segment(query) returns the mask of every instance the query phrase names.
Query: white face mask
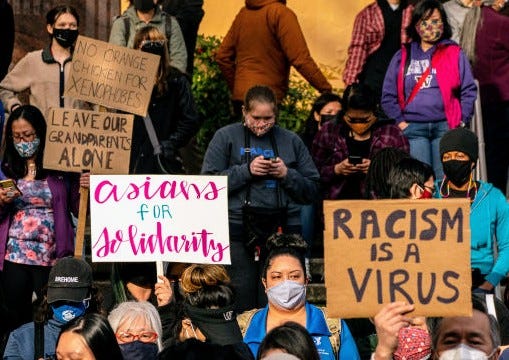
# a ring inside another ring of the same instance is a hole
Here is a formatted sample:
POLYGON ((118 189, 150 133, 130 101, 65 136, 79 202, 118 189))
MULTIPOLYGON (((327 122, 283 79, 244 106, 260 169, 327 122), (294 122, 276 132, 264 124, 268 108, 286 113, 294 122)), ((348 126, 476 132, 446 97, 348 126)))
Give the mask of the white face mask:
POLYGON ((471 347, 465 344, 461 344, 456 347, 445 351, 440 355, 439 360, 489 360, 492 355, 496 349, 488 355, 482 351, 471 347))

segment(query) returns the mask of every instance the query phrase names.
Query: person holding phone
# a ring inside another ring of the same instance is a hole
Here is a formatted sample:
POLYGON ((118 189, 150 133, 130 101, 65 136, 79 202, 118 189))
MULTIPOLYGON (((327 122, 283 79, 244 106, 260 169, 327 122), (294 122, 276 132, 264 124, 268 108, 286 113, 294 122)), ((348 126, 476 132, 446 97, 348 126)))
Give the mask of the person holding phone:
POLYGON ((2 318, 2 323, 7 325, 8 331, 32 320, 32 299, 35 292, 38 301, 42 300, 42 289, 47 284, 50 271, 57 259, 74 254, 74 239, 75 235, 70 212, 78 217, 79 201, 79 186, 89 186, 89 173, 80 175, 47 170, 43 168, 43 158, 46 134, 46 121, 40 110, 33 105, 21 105, 13 110, 6 123, 6 140, 4 157, 1 166, 2 170, 6 177, 12 180, 16 187, 0 188, 0 266, 1 284, 5 297, 5 305, 8 310, 8 318, 2 318))
POLYGON ((329 121, 322 126, 314 139, 312 146, 312 156, 321 176, 323 195, 324 199, 360 199, 365 198, 365 180, 372 156, 382 149, 388 147, 396 147, 408 152, 409 144, 402 132, 392 121, 378 118, 377 113, 377 100, 373 92, 368 86, 360 84, 352 84, 346 88, 342 100, 342 108, 334 121, 329 121))

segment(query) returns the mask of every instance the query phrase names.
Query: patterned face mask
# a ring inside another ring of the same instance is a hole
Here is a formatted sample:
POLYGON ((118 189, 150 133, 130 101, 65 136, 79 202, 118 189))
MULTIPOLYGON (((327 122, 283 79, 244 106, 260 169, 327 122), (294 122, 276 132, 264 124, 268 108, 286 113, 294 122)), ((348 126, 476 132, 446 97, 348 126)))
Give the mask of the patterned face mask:
POLYGON ((33 141, 25 142, 23 141, 18 143, 14 143, 14 147, 20 156, 24 158, 29 158, 33 156, 36 152, 37 151, 40 144, 40 139, 36 136, 33 141))
POLYGON ((431 339, 429 334, 426 330, 416 327, 411 326, 400 329, 398 336, 398 346, 396 351, 394 352, 393 357, 396 360, 416 360, 429 359, 431 355, 431 339))
POLYGON ((421 19, 416 26, 416 30, 419 35, 423 41, 430 43, 434 43, 438 41, 442 36, 444 29, 443 21, 440 19, 421 19))

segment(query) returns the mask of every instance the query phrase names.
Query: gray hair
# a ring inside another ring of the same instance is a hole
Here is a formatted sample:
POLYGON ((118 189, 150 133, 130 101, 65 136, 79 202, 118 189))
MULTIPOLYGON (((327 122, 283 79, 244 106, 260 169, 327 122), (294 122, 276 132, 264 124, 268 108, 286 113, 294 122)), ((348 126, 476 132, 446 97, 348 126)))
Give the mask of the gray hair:
POLYGON ((476 61, 475 49, 475 45, 477 29, 482 26, 481 11, 481 6, 491 6, 494 2, 494 0, 483 0, 480 6, 475 6, 469 11, 467 13, 463 22, 462 30, 460 36, 460 45, 466 56, 472 65, 473 66, 476 61))
POLYGON ((158 311, 151 303, 144 301, 127 301, 119 304, 111 311, 108 317, 108 320, 115 334, 120 324, 125 321, 132 322, 139 318, 144 318, 151 327, 158 335, 157 344, 160 352, 162 349, 162 326, 160 317, 158 311))

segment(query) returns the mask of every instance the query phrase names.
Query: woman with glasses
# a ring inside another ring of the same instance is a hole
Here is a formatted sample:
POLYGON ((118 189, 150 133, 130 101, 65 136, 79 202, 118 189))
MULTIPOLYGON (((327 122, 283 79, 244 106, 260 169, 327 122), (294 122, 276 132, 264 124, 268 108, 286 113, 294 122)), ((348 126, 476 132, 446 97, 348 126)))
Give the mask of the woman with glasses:
POLYGON ((372 90, 365 85, 357 84, 352 84, 343 92, 342 107, 335 120, 325 123, 314 138, 312 149, 313 159, 320 173, 325 199, 360 199, 365 198, 365 180, 372 156, 382 149, 388 147, 400 148, 408 153, 409 147, 408 142, 401 131, 389 120, 379 120, 377 116, 377 101, 372 90))
POLYGON ((134 49, 154 54, 160 56, 160 61, 157 76, 154 80, 152 95, 148 110, 149 120, 154 129, 156 140, 160 143, 162 150, 161 156, 154 155, 154 145, 147 128, 146 119, 137 118, 134 122, 133 133, 131 148, 130 173, 137 174, 179 174, 184 173, 179 153, 179 149, 187 144, 192 137, 196 134, 201 124, 200 118, 196 110, 189 82, 183 73, 177 69, 170 66, 170 61, 167 48, 168 44, 165 35, 153 26, 146 26, 138 31, 134 38, 134 49))
POLYGON ((9 324, 11 330, 27 322, 32 321, 32 299, 34 291, 39 301, 42 299, 41 291, 48 281, 49 272, 58 259, 74 255, 74 229, 71 217, 71 213, 78 217, 79 201, 79 186, 89 186, 89 174, 80 175, 47 170, 43 166, 43 158, 46 134, 46 122, 40 110, 30 105, 23 105, 14 109, 6 123, 6 140, 4 156, 1 166, 3 172, 10 181, 0 189, 0 267, 2 279, 2 286, 6 300, 6 306, 9 311, 9 318, 1 321, 9 324))
POLYGON ((60 5, 48 11, 46 18, 46 29, 50 39, 48 46, 43 49, 29 53, 19 61, 0 83, 0 99, 3 103, 7 112, 12 112, 16 106, 22 105, 17 95, 27 89, 30 95, 29 103, 40 109, 44 116, 48 117, 48 110, 53 107, 78 108, 89 108, 88 104, 63 95, 66 81, 70 71, 74 44, 78 36, 79 16, 76 10, 72 6, 60 5))
POLYGON ((123 360, 137 359, 152 360, 157 359, 157 355, 162 348, 162 327, 160 318, 157 310, 153 305, 148 302, 140 301, 128 301, 120 304, 109 314, 108 318, 109 322, 112 327, 123 356, 123 360))
POLYGON ((395 120, 398 126, 409 140, 411 156, 432 166, 437 178, 441 178, 443 174, 438 148, 440 139, 447 130, 469 123, 473 113, 476 96, 476 87, 468 61, 458 45, 450 39, 452 31, 442 4, 437 0, 422 0, 416 6, 412 14, 411 22, 407 29, 408 35, 414 41, 404 46, 393 57, 386 73, 383 86, 381 104, 384 111, 390 118, 395 120))
MULTIPOLYGON (((89 314, 75 319, 65 326, 59 336, 56 351, 56 360, 122 360, 128 358, 123 356, 115 340, 114 332, 106 319, 100 315, 96 314, 89 314)), ((137 359, 146 359, 140 357, 137 359)))

